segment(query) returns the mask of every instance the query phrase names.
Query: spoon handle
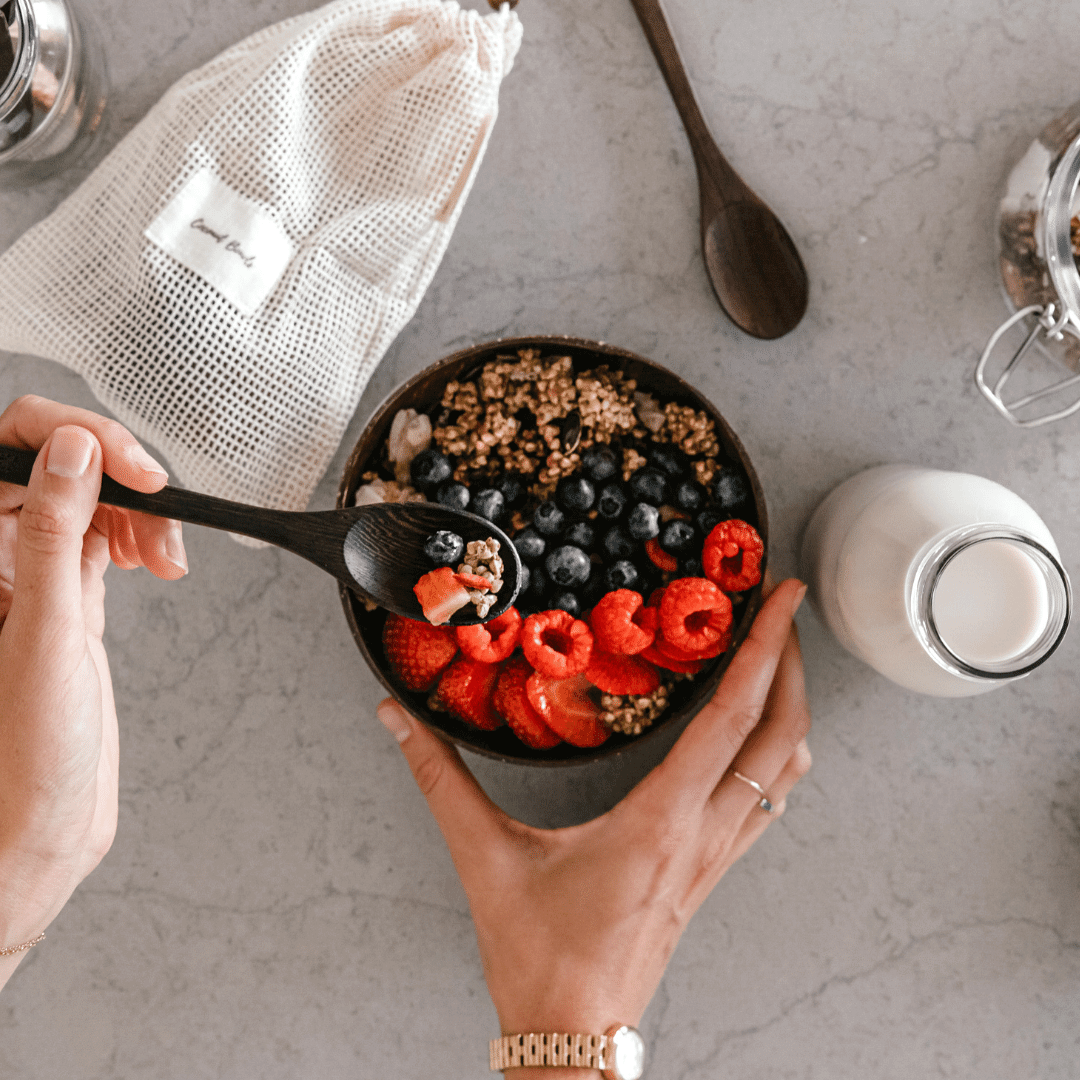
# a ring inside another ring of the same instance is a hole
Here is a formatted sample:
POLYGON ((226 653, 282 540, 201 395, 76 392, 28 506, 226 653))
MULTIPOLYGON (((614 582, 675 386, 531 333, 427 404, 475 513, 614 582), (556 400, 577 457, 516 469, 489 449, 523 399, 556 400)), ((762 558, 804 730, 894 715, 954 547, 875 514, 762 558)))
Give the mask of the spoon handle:
POLYGON ((659 0, 631 0, 684 125, 695 158, 699 165, 699 173, 707 170, 721 186, 731 186, 729 198, 746 198, 748 189, 721 154, 709 130, 684 67, 659 0))
MULTIPOLYGON (((321 530, 318 525, 319 514, 283 511, 257 507, 168 486, 155 493, 139 493, 104 475, 98 502, 156 516, 236 533, 267 542, 300 555, 344 580, 351 580, 341 555, 334 556, 337 548, 319 543, 321 530)), ((0 446, 0 481, 24 486, 28 484, 37 452, 0 446)))

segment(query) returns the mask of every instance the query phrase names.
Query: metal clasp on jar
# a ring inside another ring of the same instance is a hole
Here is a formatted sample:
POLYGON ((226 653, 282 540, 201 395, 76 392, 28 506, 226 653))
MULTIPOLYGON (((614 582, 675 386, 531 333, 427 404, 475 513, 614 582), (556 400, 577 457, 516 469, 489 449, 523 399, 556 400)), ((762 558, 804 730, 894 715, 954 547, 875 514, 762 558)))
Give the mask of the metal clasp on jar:
POLYGON ((1061 341, 1066 332, 1080 340, 1080 329, 1068 311, 1058 317, 1055 302, 1050 302, 1044 306, 1035 304, 1020 309, 1000 326, 990 338, 981 356, 975 371, 975 382, 980 391, 999 413, 1015 426, 1028 428, 1040 426, 1066 417, 1080 410, 1080 395, 1066 407, 1050 413, 1021 416, 1021 411, 1040 401, 1045 401, 1080 384, 1080 374, 1071 376, 1007 403, 1001 395, 1004 387, 1026 354, 1041 337, 1049 341, 1061 341), (1003 336, 1014 326, 1030 316, 1036 316, 1035 324, 996 380, 990 385, 986 376, 986 370, 992 355, 1003 336))

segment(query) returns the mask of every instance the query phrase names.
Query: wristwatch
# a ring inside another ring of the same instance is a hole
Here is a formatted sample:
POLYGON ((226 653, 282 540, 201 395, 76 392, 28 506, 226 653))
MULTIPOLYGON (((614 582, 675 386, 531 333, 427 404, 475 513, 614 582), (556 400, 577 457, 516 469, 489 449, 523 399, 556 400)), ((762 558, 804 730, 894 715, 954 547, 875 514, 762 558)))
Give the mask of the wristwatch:
POLYGON ((552 1033, 527 1033, 507 1035, 490 1041, 490 1070, 494 1071, 533 1066, 561 1066, 599 1069, 605 1080, 639 1080, 644 1071, 645 1055, 644 1041, 639 1031, 629 1025, 614 1025, 603 1035, 552 1033))

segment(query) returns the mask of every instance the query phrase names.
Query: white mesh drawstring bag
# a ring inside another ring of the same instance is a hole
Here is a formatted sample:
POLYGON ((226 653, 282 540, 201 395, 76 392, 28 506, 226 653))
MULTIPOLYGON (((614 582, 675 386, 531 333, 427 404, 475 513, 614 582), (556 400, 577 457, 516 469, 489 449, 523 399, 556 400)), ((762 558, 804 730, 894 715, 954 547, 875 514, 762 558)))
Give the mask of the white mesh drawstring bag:
POLYGON ((497 112, 499 87, 518 50, 522 27, 508 5, 486 17, 441 0, 342 0, 258 32, 179 81, 69 198, 0 257, 0 349, 54 359, 81 375, 117 418, 164 453, 175 479, 192 488, 240 501, 303 510, 345 431, 372 370, 415 310, 444 252, 484 152, 497 112))

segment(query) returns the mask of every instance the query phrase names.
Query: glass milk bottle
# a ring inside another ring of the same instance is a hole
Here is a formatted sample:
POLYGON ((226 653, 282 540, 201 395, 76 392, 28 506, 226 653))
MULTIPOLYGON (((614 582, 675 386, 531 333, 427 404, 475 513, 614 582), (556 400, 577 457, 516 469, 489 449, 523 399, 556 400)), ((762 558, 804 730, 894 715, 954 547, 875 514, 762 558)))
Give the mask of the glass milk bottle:
POLYGON ((887 465, 866 470, 835 488, 812 515, 801 546, 802 573, 819 616, 849 651, 901 686, 926 694, 954 697, 978 694, 1029 673, 1051 655, 1066 633, 1071 611, 1071 587, 1050 532, 1034 510, 1007 488, 979 476, 902 465, 887 465))

